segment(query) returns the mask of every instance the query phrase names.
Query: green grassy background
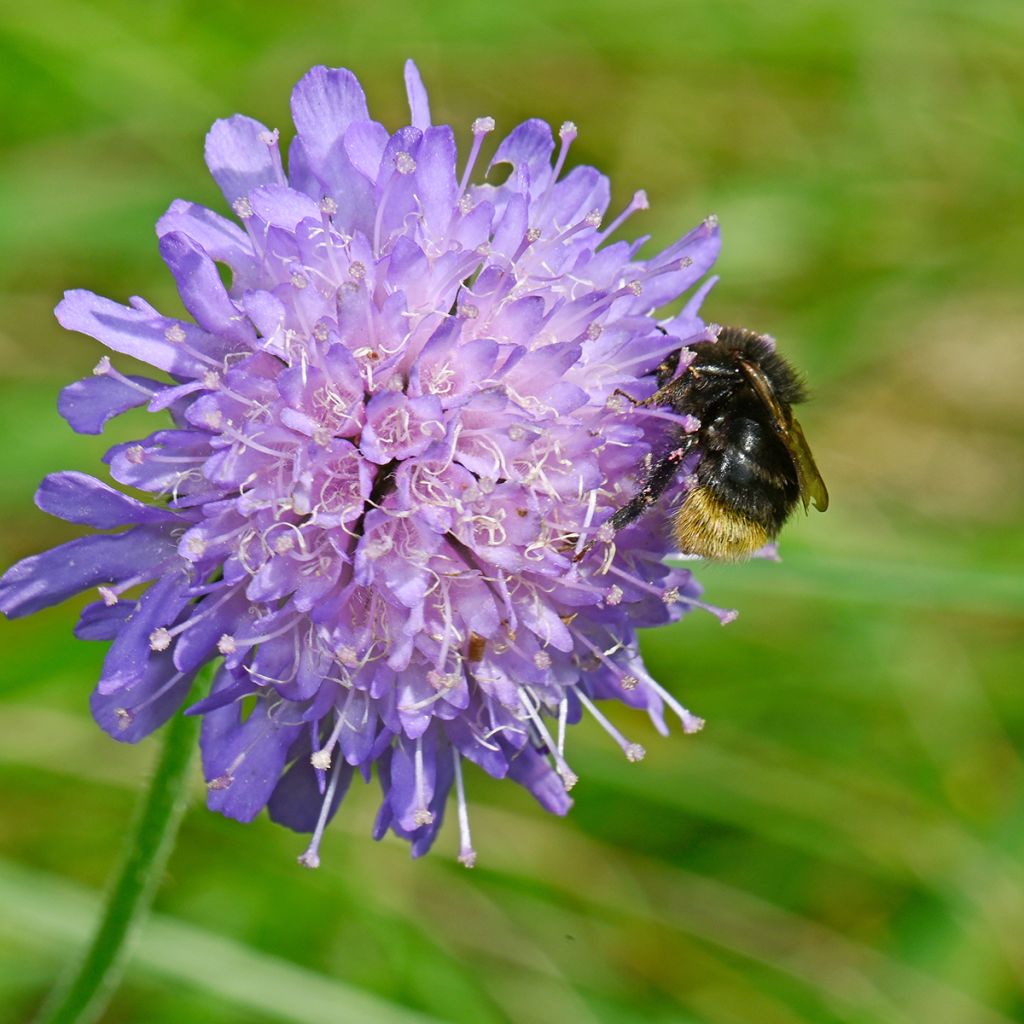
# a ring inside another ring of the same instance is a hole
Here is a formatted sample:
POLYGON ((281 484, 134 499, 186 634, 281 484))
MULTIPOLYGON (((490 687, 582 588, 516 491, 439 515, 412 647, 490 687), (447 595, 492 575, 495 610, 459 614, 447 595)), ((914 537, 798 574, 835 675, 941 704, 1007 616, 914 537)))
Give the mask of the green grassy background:
MULTIPOLYGON (((6 563, 74 534, 30 506, 37 479, 60 467, 94 471, 106 444, 146 429, 140 415, 99 438, 74 438, 54 410, 58 387, 92 368, 100 346, 58 331, 50 310, 65 286, 173 303, 151 228, 172 197, 223 204, 201 162, 202 137, 212 119, 240 110, 287 130, 288 90, 311 63, 345 64, 360 74, 376 117, 403 124, 402 60, 414 55, 432 92, 434 115, 465 130, 476 115, 493 114, 502 130, 533 114, 581 126, 572 156, 611 173, 618 205, 645 186, 653 208, 631 223, 664 244, 712 211, 720 216, 725 244, 707 316, 774 332, 815 386, 804 419, 834 506, 787 529, 783 562, 704 570, 708 598, 743 613, 727 630, 705 615, 645 638, 654 672, 710 723, 700 736, 663 741, 630 715, 616 719, 649 748, 646 762, 629 766, 598 730, 583 725, 571 738, 578 802, 568 821, 547 818, 520 790, 473 773, 468 782, 480 866, 459 869, 451 827, 427 860, 410 863, 404 844, 369 840, 375 789, 357 788, 329 833, 318 874, 294 865, 303 841, 263 820, 244 827, 205 812, 197 797, 128 975, 105 1020, 148 1024, 390 1021, 719 1024, 994 1024, 1024 1020, 1024 689, 1021 685, 1024 313, 1024 9, 1018 1, 581 2, 283 3, 0 0, 0 562, 6 563)), ((103 650, 71 639, 72 608, 0 626, 0 1021, 24 1021, 91 921, 155 749, 115 745, 90 723, 86 706, 103 650)))

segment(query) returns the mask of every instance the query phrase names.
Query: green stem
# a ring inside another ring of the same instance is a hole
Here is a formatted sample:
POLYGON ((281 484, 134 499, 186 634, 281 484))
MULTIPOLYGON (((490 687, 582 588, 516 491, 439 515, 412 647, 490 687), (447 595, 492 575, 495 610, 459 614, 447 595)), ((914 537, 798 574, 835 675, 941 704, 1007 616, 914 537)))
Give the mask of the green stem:
POLYGON ((85 954, 58 983, 40 1011, 36 1024, 90 1024, 99 1019, 121 978, 134 932, 147 914, 159 884, 185 809, 190 767, 199 726, 199 717, 187 717, 179 712, 164 728, 163 745, 122 866, 109 893, 102 919, 85 954))

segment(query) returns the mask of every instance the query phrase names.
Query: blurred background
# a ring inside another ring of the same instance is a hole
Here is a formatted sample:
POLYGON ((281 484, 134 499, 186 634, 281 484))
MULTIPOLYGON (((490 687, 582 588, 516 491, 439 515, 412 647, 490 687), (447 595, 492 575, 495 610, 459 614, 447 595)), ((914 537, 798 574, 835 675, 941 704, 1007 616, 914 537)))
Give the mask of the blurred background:
MULTIPOLYGON (((638 716, 616 716, 649 755, 633 766, 588 722, 571 737, 577 804, 568 821, 547 818, 520 789, 472 773, 468 782, 479 867, 459 868, 453 822, 429 858, 411 863, 404 843, 369 839, 377 788, 356 787, 328 834, 319 873, 296 867, 302 839, 263 820, 244 827, 203 810, 199 782, 155 909, 105 1021, 203 1024, 684 1022, 698 1024, 1003 1024, 1024 1019, 1024 688, 1021 684, 1024 318, 1024 7, 1016 0, 804 0, 703 3, 518 0, 514 3, 315 0, 296 4, 42 0, 0 3, 0 565, 75 535, 30 504, 38 479, 62 467, 95 472, 108 444, 152 430, 144 414, 125 417, 99 438, 74 437, 54 409, 59 387, 90 372, 101 346, 58 329, 51 311, 64 287, 85 287, 121 300, 134 293, 175 309, 170 277, 159 261, 152 224, 175 196, 224 208, 202 162, 202 137, 214 118, 242 111, 289 133, 288 91, 312 63, 347 65, 362 78, 374 116, 393 128, 406 121, 401 62, 414 55, 430 88, 435 119, 455 124, 464 144, 474 116, 493 115, 501 133, 529 115, 580 125, 571 158, 611 174, 617 210, 642 186, 652 207, 629 223, 662 246, 712 212, 723 225, 722 279, 705 306, 707 318, 773 332, 814 386, 801 418, 833 497, 828 515, 796 518, 785 534, 782 562, 703 569, 707 599, 742 612, 727 629, 701 613, 645 638, 652 671, 709 723, 699 736, 659 739, 638 716)), ((0 1021, 25 1021, 62 963, 86 937, 157 744, 120 747, 92 725, 86 705, 104 650, 71 638, 75 609, 66 606, 0 627, 0 1021)))

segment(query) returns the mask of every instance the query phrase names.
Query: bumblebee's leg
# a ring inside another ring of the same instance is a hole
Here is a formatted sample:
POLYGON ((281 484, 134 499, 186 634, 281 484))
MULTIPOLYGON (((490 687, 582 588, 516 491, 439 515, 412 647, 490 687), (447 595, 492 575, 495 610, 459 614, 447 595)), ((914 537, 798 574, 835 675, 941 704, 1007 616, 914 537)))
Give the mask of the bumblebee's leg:
POLYGON ((615 512, 609 521, 615 530, 619 530, 633 522, 651 506, 665 491, 677 475, 682 462, 691 451, 695 442, 695 435, 683 435, 658 458, 651 465, 647 473, 642 487, 630 501, 615 512))

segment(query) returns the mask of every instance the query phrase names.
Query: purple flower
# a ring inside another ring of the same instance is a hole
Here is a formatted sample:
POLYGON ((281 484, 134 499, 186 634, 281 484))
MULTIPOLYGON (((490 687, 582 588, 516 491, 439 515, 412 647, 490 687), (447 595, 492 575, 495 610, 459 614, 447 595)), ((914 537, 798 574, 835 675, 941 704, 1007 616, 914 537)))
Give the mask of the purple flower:
POLYGON ((715 259, 720 241, 712 219, 649 260, 637 257, 641 242, 609 241, 626 218, 648 204, 640 191, 620 215, 608 219, 609 181, 590 166, 562 172, 577 128, 527 120, 499 143, 489 166, 508 173, 502 184, 472 184, 492 118, 475 120, 468 160, 458 160, 452 128, 433 124, 420 75, 410 61, 405 73, 412 123, 392 134, 369 117, 362 87, 348 70, 316 67, 296 86, 286 174, 277 133, 242 115, 216 122, 206 140, 206 161, 238 220, 177 200, 157 224, 160 248, 192 320, 164 316, 139 297, 125 304, 71 290, 55 310, 60 324, 163 371, 151 377, 122 374, 104 355, 93 374, 62 392, 59 410, 78 433, 100 433, 108 419, 141 404, 172 421, 141 440, 113 446, 105 458, 114 481, 152 496, 143 503, 81 473, 47 476, 35 498, 41 510, 102 531, 21 561, 0 580, 0 611, 21 616, 93 587, 99 598, 83 610, 77 635, 111 642, 91 705, 99 724, 115 738, 135 742, 175 714, 203 665, 219 660, 211 693, 185 712, 204 716, 201 746, 211 808, 247 821, 267 806, 272 819, 314 836, 300 861, 316 866, 320 837, 356 771, 368 779, 374 766, 384 795, 373 834, 397 833, 420 855, 430 847, 455 787, 464 863, 473 864, 463 783, 463 762, 520 782, 549 811, 564 814, 575 777, 565 751, 565 726, 592 714, 633 762, 644 755, 598 711, 597 701, 615 700, 646 711, 661 732, 666 704, 690 732, 702 724, 649 676, 638 653, 636 629, 672 621, 700 601, 690 572, 663 564, 669 549, 661 510, 615 535, 607 520, 635 491, 637 470, 673 415, 624 403, 617 389, 642 397, 655 389, 653 371, 668 353, 709 336, 697 313, 710 279, 673 315, 657 319, 657 311, 698 283, 715 259))

